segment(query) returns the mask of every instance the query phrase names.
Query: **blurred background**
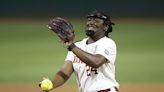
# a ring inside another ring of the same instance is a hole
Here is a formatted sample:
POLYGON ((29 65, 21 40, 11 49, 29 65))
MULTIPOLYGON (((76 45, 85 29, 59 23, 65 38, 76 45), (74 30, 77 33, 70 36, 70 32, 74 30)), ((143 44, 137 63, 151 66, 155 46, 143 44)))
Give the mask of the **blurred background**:
MULTIPOLYGON (((31 84, 36 85, 43 77, 47 77, 52 78, 62 65, 64 61, 67 51, 66 47, 61 43, 59 41, 58 37, 46 27, 47 24, 50 19, 59 16, 65 18, 71 22, 74 26, 76 36, 75 41, 81 40, 86 37, 84 32, 85 22, 86 21, 85 16, 92 11, 95 10, 103 11, 104 12, 111 16, 111 20, 116 24, 113 28, 113 32, 109 36, 116 41, 118 52, 116 63, 116 77, 118 81, 121 85, 126 85, 130 86, 138 84, 147 85, 152 84, 153 86, 158 85, 155 87, 162 90, 157 92, 164 92, 164 82, 164 39, 164 0, 24 0, 20 1, 8 0, 2 0, 0 4, 0 90, 4 89, 9 88, 3 85, 8 84, 31 84)), ((76 85, 76 81, 74 75, 73 75, 70 80, 65 84, 69 85, 76 85)), ((128 87, 123 86, 123 91, 128 92, 128 87)), ((134 90, 130 92, 135 92, 134 90)), ((13 92, 13 88, 12 91, 9 92, 13 92)))

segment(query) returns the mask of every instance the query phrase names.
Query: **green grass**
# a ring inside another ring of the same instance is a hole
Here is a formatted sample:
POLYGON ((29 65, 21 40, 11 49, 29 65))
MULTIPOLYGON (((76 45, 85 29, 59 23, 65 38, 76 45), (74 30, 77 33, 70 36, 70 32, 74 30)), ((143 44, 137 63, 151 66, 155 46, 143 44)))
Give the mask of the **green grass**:
MULTIPOLYGON (((15 22, 5 23, 0 23, 0 83, 35 83, 40 81, 44 77, 48 77, 52 78, 57 71, 62 65, 64 60, 67 53, 66 47, 61 43, 59 41, 55 34, 47 29, 45 25, 48 22, 33 22, 31 23, 27 22, 19 23, 15 22)), ((117 80, 121 83, 164 83, 164 51, 164 22, 157 23, 139 22, 136 23, 132 22, 117 21, 116 25, 114 26, 114 30, 111 36, 117 43, 118 52, 116 64, 116 74, 117 80)), ((84 32, 84 26, 81 22, 73 21, 75 27, 76 33, 76 39, 74 40, 79 40, 85 37, 84 32)), ((72 77, 68 83, 75 83, 75 79, 76 78, 72 77)))

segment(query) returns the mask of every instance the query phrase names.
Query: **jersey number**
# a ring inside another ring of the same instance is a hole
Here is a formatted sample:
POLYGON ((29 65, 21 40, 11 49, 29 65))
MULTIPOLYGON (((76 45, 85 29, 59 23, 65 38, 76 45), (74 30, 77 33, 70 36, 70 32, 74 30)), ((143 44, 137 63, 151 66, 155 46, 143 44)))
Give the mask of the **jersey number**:
POLYGON ((86 66, 87 76, 91 76, 91 73, 98 74, 97 69, 95 68, 89 67, 91 66, 86 66))

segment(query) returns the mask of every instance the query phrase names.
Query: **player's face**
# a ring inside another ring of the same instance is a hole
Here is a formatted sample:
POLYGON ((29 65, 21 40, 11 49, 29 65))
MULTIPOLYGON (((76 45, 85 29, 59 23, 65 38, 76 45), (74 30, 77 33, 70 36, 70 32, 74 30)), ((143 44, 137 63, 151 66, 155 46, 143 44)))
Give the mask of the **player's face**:
POLYGON ((98 18, 94 18, 90 17, 92 18, 87 18, 86 29, 87 30, 91 30, 95 32, 95 35, 97 35, 101 34, 105 32, 104 29, 105 31, 104 20, 98 18))

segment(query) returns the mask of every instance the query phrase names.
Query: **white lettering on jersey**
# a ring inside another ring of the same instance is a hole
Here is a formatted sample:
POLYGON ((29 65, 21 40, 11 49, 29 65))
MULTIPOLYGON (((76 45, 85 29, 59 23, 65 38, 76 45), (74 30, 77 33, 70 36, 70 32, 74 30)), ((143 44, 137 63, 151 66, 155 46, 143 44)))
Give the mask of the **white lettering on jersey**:
MULTIPOLYGON (((95 68, 93 68, 85 64, 85 68, 87 73, 87 76, 91 76, 92 72, 94 74, 98 74, 97 69, 95 68)), ((74 56, 73 64, 74 63, 84 63, 76 56, 74 56)))

